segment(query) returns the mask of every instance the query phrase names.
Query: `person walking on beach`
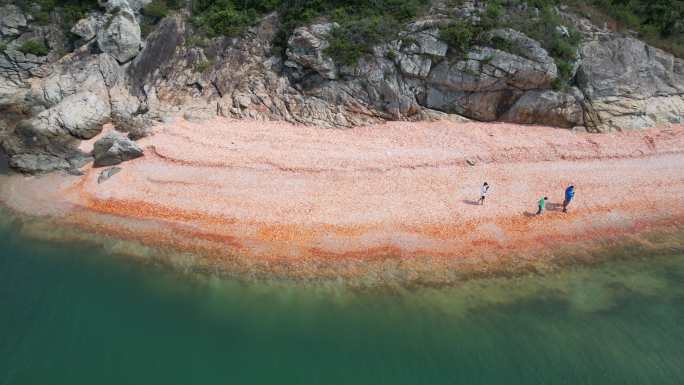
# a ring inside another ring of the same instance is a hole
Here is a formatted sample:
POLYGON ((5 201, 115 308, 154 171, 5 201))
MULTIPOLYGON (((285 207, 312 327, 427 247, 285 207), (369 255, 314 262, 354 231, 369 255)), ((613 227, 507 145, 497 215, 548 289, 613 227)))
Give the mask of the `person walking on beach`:
POLYGON ((483 186, 481 188, 481 192, 479 202, 480 205, 483 205, 486 197, 488 193, 490 187, 487 182, 484 182, 483 186))
POLYGON ((542 215, 545 210, 545 206, 546 202, 548 199, 547 197, 543 197, 538 203, 538 210, 536 214, 537 215, 542 215))
POLYGON ((563 204, 563 208, 562 210, 565 214, 567 211, 567 207, 570 203, 574 197, 574 185, 570 185, 565 191, 565 198, 563 204))

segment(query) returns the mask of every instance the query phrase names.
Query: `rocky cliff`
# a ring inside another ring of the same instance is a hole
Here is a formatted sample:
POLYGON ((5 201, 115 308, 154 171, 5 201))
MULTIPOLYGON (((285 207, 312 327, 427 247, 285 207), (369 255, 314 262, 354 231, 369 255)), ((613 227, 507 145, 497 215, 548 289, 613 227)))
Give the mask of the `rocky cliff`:
POLYGON ((273 48, 280 21, 278 13, 269 14, 237 37, 217 37, 197 43, 196 32, 185 9, 160 20, 146 37, 141 36, 142 8, 149 0, 101 0, 100 7, 79 20, 66 34, 53 23, 39 25, 25 10, 7 1, 0 9, 0 139, 13 167, 25 172, 46 172, 60 169, 75 171, 93 158, 77 149, 80 140, 93 138, 107 121, 136 140, 153 121, 171 118, 202 119, 215 116, 279 120, 330 127, 348 127, 386 120, 465 119, 550 125, 597 132, 648 127, 660 124, 684 122, 684 61, 630 36, 616 33, 561 8, 556 9, 564 23, 580 32, 582 40, 571 62, 571 72, 564 87, 557 87, 561 72, 550 53, 537 41, 512 28, 493 28, 482 33, 475 43, 460 53, 450 45, 444 33, 453 23, 474 18, 483 10, 481 2, 469 0, 454 7, 436 0, 425 14, 403 26, 396 39, 379 44, 353 64, 336 62, 329 54, 329 36, 336 23, 324 20, 295 28, 287 38, 283 52, 273 48))

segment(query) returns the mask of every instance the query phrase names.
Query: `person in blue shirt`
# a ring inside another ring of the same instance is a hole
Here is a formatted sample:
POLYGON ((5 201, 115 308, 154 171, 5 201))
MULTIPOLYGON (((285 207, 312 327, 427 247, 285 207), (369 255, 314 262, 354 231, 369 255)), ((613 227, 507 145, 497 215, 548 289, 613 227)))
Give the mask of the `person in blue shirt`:
POLYGON ((567 207, 573 199, 574 197, 575 190, 573 185, 570 185, 565 191, 565 198, 563 204, 563 210, 562 210, 565 214, 567 211, 567 207))

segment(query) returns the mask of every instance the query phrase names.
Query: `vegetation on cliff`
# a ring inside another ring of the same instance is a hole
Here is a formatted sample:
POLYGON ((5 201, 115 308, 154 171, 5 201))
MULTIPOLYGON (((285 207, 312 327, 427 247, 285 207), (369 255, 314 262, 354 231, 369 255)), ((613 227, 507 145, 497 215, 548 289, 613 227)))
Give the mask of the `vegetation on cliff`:
MULTIPOLYGON (((430 0, 206 0, 154 0, 142 9, 147 29, 174 9, 186 8, 191 11, 193 22, 197 28, 209 37, 238 35, 254 24, 265 14, 278 11, 281 18, 281 30, 275 42, 276 47, 283 48, 290 32, 295 28, 320 19, 332 20, 340 25, 332 31, 330 54, 341 63, 353 63, 373 46, 395 37, 402 25, 426 10, 430 0)), ((564 5, 590 18, 599 25, 606 24, 614 29, 634 30, 649 43, 684 58, 684 0, 489 0, 479 24, 468 27, 461 24, 446 32, 455 49, 463 50, 477 42, 478 31, 484 28, 511 26, 542 42, 559 61, 560 68, 572 49, 573 41, 560 43, 553 29, 558 23, 556 7, 564 5), (537 9, 541 17, 535 19, 525 15, 517 21, 510 17, 510 11, 525 3, 528 9, 537 9)), ((40 24, 58 23, 66 33, 75 22, 89 12, 99 8, 98 0, 19 0, 11 2, 20 7, 40 24)), ((463 0, 450 0, 455 5, 463 0)))
POLYGON ((639 37, 650 44, 670 52, 679 57, 684 57, 684 0, 570 0, 565 2, 572 6, 574 10, 586 16, 599 25, 606 24, 614 29, 626 29, 633 30, 639 33, 639 37))

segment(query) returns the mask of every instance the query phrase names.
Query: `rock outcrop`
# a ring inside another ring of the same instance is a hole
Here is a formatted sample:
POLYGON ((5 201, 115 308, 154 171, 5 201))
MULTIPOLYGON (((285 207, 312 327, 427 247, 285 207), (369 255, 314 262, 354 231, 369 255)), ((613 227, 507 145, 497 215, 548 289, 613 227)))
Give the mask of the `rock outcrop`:
POLYGON ((119 164, 128 160, 138 158, 144 155, 143 151, 136 143, 120 132, 111 131, 95 142, 92 153, 95 167, 110 166, 119 164))
POLYGON ((300 78, 304 76, 303 69, 310 69, 314 71, 324 78, 332 80, 337 78, 337 67, 331 58, 324 53, 329 44, 326 38, 329 33, 337 25, 334 23, 325 23, 312 25, 308 27, 302 27, 295 29, 292 35, 288 41, 288 47, 286 53, 288 60, 285 65, 295 69, 294 73, 298 75, 300 78))
POLYGON ((5 36, 18 36, 28 26, 26 17, 20 9, 20 8, 12 4, 7 4, 9 5, 0 6, 0 23, 0 35, 5 36))
POLYGON ((644 128, 666 123, 684 123, 684 61, 631 37, 608 36, 585 43, 581 48, 582 62, 578 72, 578 85, 590 103, 594 114, 591 124, 594 129, 602 131, 644 128))
POLYGON ((39 172, 43 173, 60 170, 66 170, 71 167, 70 163, 62 157, 46 154, 39 153, 37 154, 20 154, 11 157, 9 163, 11 167, 21 172, 28 173, 34 173, 39 172))
POLYGON ((516 102, 500 119, 504 121, 528 124, 535 124, 562 127, 571 127, 584 126, 584 115, 582 107, 580 103, 582 96, 578 89, 573 89, 571 93, 559 92, 551 90, 537 91, 529 91, 524 94, 516 102))
MULTIPOLYGON (((568 128, 581 127, 593 132, 641 128, 668 123, 684 123, 684 61, 635 39, 605 30, 578 16, 563 16, 584 35, 578 55, 562 72, 567 85, 559 87, 559 66, 539 42, 511 28, 489 30, 477 37, 477 44, 463 51, 449 46, 443 33, 454 20, 476 20, 483 10, 479 2, 469 1, 458 7, 437 0, 426 15, 404 26, 395 39, 378 45, 353 64, 337 63, 328 53, 330 34, 336 24, 322 20, 295 29, 287 39, 284 51, 275 50, 273 44, 280 27, 278 14, 270 14, 238 37, 199 40, 185 12, 181 11, 161 20, 144 40, 141 36, 141 9, 150 0, 102 0, 98 8, 71 27, 73 51, 63 55, 66 38, 51 26, 39 26, 16 5, 0 5, 0 141, 14 167, 24 172, 73 171, 93 158, 77 150, 80 140, 95 137, 107 121, 134 139, 146 136, 153 121, 177 116, 189 119, 204 119, 219 116, 241 119, 271 119, 329 127, 350 127, 389 120, 467 119, 549 125, 568 128), (39 56, 20 47, 28 41, 44 42, 49 53, 39 56)), ((113 143, 99 154, 98 165, 113 164, 138 153, 133 142, 107 139, 113 143)), ((571 38, 568 29, 560 29, 561 38, 571 38)))
POLYGON ((100 50, 111 55, 120 63, 125 63, 129 61, 137 55, 141 48, 141 31, 135 17, 130 9, 122 8, 117 10, 97 32, 97 42, 100 50))

